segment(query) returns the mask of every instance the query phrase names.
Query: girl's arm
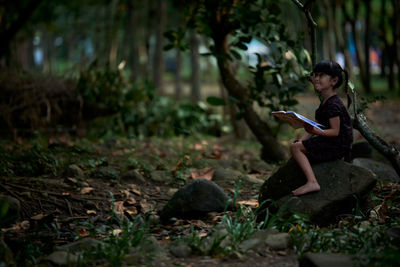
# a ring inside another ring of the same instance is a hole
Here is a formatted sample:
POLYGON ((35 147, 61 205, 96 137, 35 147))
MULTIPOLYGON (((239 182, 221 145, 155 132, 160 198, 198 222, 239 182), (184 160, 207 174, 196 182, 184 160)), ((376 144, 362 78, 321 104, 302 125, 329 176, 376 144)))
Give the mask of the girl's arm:
POLYGON ((304 127, 305 129, 308 133, 317 135, 325 137, 335 137, 339 135, 340 125, 340 118, 341 117, 337 116, 329 119, 329 123, 331 127, 330 129, 324 130, 319 130, 316 128, 309 125, 305 125, 304 127))

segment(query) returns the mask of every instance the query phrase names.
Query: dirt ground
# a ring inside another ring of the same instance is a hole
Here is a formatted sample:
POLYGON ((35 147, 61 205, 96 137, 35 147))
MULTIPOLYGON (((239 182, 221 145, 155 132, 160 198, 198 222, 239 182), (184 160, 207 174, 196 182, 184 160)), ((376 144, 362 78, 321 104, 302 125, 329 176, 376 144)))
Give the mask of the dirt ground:
MULTIPOLYGON (((89 153, 76 152, 77 145, 73 140, 65 137, 52 140, 52 147, 78 158, 83 154, 91 159, 82 158, 76 161, 84 173, 84 178, 75 178, 62 172, 58 175, 47 175, 36 177, 23 176, 15 177, 0 177, 0 192, 17 198, 21 203, 21 216, 14 228, 5 231, 5 241, 15 255, 24 240, 31 238, 34 244, 46 244, 48 254, 53 247, 70 243, 81 237, 90 236, 90 225, 100 227, 109 220, 112 202, 116 210, 122 213, 130 220, 141 214, 154 214, 155 226, 151 233, 156 238, 160 245, 166 247, 174 237, 187 233, 187 229, 192 226, 208 235, 218 219, 219 214, 214 214, 209 219, 195 220, 181 220, 175 227, 161 225, 157 221, 157 212, 165 205, 172 195, 181 186, 178 182, 169 183, 147 180, 142 184, 136 184, 118 179, 99 179, 93 170, 107 162, 107 168, 120 171, 129 169, 127 159, 140 159, 154 169, 174 171, 179 168, 179 162, 185 154, 193 158, 223 161, 237 159, 240 163, 236 169, 265 181, 273 171, 249 169, 249 164, 254 161, 259 161, 258 147, 245 148, 229 138, 191 141, 189 145, 180 140, 164 144, 150 141, 122 142, 115 140, 110 143, 92 143, 88 145, 89 153), (40 225, 49 225, 57 230, 40 227, 40 225), (40 234, 34 233, 34 229, 40 229, 40 234)), ((249 253, 240 258, 224 258, 195 255, 183 259, 172 256, 158 262, 159 266, 298 266, 297 255, 290 249, 278 251, 266 251, 262 253, 249 253)), ((400 146, 400 109, 398 101, 390 100, 383 103, 375 103, 367 113, 372 128, 388 142, 398 147, 400 146)), ((300 97, 300 104, 298 110, 313 119, 313 113, 319 102, 316 97, 300 97)), ((259 185, 244 184, 239 192, 239 200, 248 200, 257 198, 259 185)), ((224 187, 225 191, 232 197, 234 182, 224 187)), ((15 149, 14 144, 9 144, 8 149, 15 149)), ((191 180, 190 171, 185 179, 191 180)), ((363 137, 357 136, 357 142, 363 137)))

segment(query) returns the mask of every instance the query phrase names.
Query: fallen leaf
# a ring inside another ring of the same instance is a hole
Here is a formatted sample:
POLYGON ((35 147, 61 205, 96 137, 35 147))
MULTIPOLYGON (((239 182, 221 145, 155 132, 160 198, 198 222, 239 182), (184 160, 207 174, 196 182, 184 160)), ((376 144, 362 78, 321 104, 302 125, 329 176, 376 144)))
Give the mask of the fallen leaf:
POLYGON ((75 184, 78 183, 78 180, 74 178, 70 177, 67 177, 66 179, 67 181, 75 184))
POLYGON ((88 210, 85 212, 89 215, 93 214, 97 214, 96 210, 88 210))
POLYGON ((197 236, 202 237, 206 237, 208 234, 205 232, 201 232, 197 234, 199 235, 197 236))
POLYGON ((206 147, 200 144, 195 144, 194 149, 198 151, 202 151, 206 150, 206 147))
POLYGON ((81 237, 85 237, 89 236, 89 232, 84 228, 82 228, 81 230, 80 228, 79 235, 81 237))
POLYGON ((236 204, 237 205, 241 205, 248 206, 252 208, 256 208, 260 205, 259 204, 257 199, 250 199, 248 200, 237 201, 236 204))
POLYGON ((193 179, 204 178, 208 180, 211 180, 213 176, 215 171, 215 167, 211 167, 211 168, 200 169, 195 172, 194 173, 193 171, 191 175, 193 179))
POLYGON ((94 190, 94 188, 90 187, 85 187, 81 189, 80 193, 83 194, 87 194, 94 190))
POLYGON ((117 201, 115 202, 114 203, 114 212, 120 215, 123 215, 124 211, 124 209, 125 209, 123 205, 125 203, 122 201, 117 201))
POLYGON ((118 236, 124 231, 122 229, 114 229, 112 232, 112 233, 114 236, 118 236))
POLYGON ((131 194, 128 190, 120 190, 120 192, 125 198, 129 198, 131 194))
POLYGON ((130 207, 125 210, 128 214, 133 215, 137 215, 138 213, 138 211, 136 207, 130 207))
POLYGON ((137 201, 132 197, 130 197, 126 199, 125 198, 124 203, 125 203, 129 205, 133 205, 137 203, 137 201))
POLYGON ((153 210, 153 205, 149 204, 151 203, 146 203, 148 202, 144 199, 143 199, 140 201, 141 213, 147 213, 153 210))
POLYGON ((42 213, 38 214, 34 216, 31 217, 32 220, 41 220, 46 216, 42 213))
POLYGON ((62 192, 62 196, 70 196, 71 195, 70 192, 62 192))
POLYGON ((140 196, 141 195, 141 191, 137 189, 131 189, 131 193, 132 192, 135 194, 140 196))

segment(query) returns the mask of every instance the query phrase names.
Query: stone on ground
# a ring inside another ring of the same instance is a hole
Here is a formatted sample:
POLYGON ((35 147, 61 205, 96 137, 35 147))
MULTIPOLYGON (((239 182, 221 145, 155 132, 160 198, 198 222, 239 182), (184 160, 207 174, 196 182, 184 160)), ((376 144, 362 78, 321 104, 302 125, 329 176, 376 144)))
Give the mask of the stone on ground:
POLYGON ((162 170, 156 170, 151 172, 151 176, 150 178, 152 181, 165 183, 170 182, 173 178, 172 173, 168 171, 162 170))
POLYGON ((163 208, 160 213, 160 217, 163 222, 166 222, 173 217, 178 218, 197 218, 202 216, 209 212, 215 211, 218 212, 222 211, 229 205, 229 198, 220 187, 213 182, 205 179, 196 179, 194 182, 183 187, 177 191, 163 208))
POLYGON ((353 144, 352 146, 351 155, 351 159, 358 158, 371 158, 372 156, 372 148, 370 144, 366 141, 361 141, 363 142, 358 142, 353 144))
POLYGON ((357 200, 361 206, 363 201, 367 199, 369 193, 377 182, 372 172, 363 168, 350 164, 340 160, 316 164, 311 165, 321 187, 320 191, 306 194, 298 197, 294 197, 291 192, 306 182, 306 178, 294 159, 290 159, 285 165, 280 168, 261 186, 259 197, 259 203, 269 200, 275 201, 278 207, 286 207, 290 213, 302 213, 307 214, 312 222, 323 225, 335 222, 337 216, 350 212, 357 206, 357 200))
POLYGON ((126 172, 120 177, 121 182, 131 183, 139 185, 142 185, 146 183, 146 181, 144 177, 138 172, 135 170, 130 170, 126 172))
POLYGON ((14 223, 19 219, 20 215, 20 201, 17 199, 13 197, 5 195, 0 195, 0 226, 4 227, 14 223))
POLYGON ((359 266, 355 260, 354 262, 351 255, 342 254, 338 253, 306 253, 302 259, 300 261, 300 267, 338 267, 336 266, 345 267, 350 267, 359 266))
POLYGON ((384 181, 399 183, 400 182, 400 178, 392 166, 382 162, 377 161, 372 159, 364 158, 355 158, 352 162, 354 165, 368 169, 377 175, 377 179, 384 181))

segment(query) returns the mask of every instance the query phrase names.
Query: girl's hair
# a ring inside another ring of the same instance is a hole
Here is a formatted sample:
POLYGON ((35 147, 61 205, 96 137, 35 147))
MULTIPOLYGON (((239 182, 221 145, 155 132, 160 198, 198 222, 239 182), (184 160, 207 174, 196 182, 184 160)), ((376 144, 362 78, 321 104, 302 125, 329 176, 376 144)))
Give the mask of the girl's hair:
POLYGON ((351 103, 351 99, 348 93, 348 72, 344 69, 336 62, 335 62, 328 60, 323 60, 315 65, 313 69, 314 74, 315 73, 324 73, 334 78, 337 77, 338 81, 335 85, 333 89, 338 88, 342 85, 343 81, 343 77, 342 73, 344 73, 344 76, 345 86, 344 90, 347 95, 348 103, 349 107, 351 103))

